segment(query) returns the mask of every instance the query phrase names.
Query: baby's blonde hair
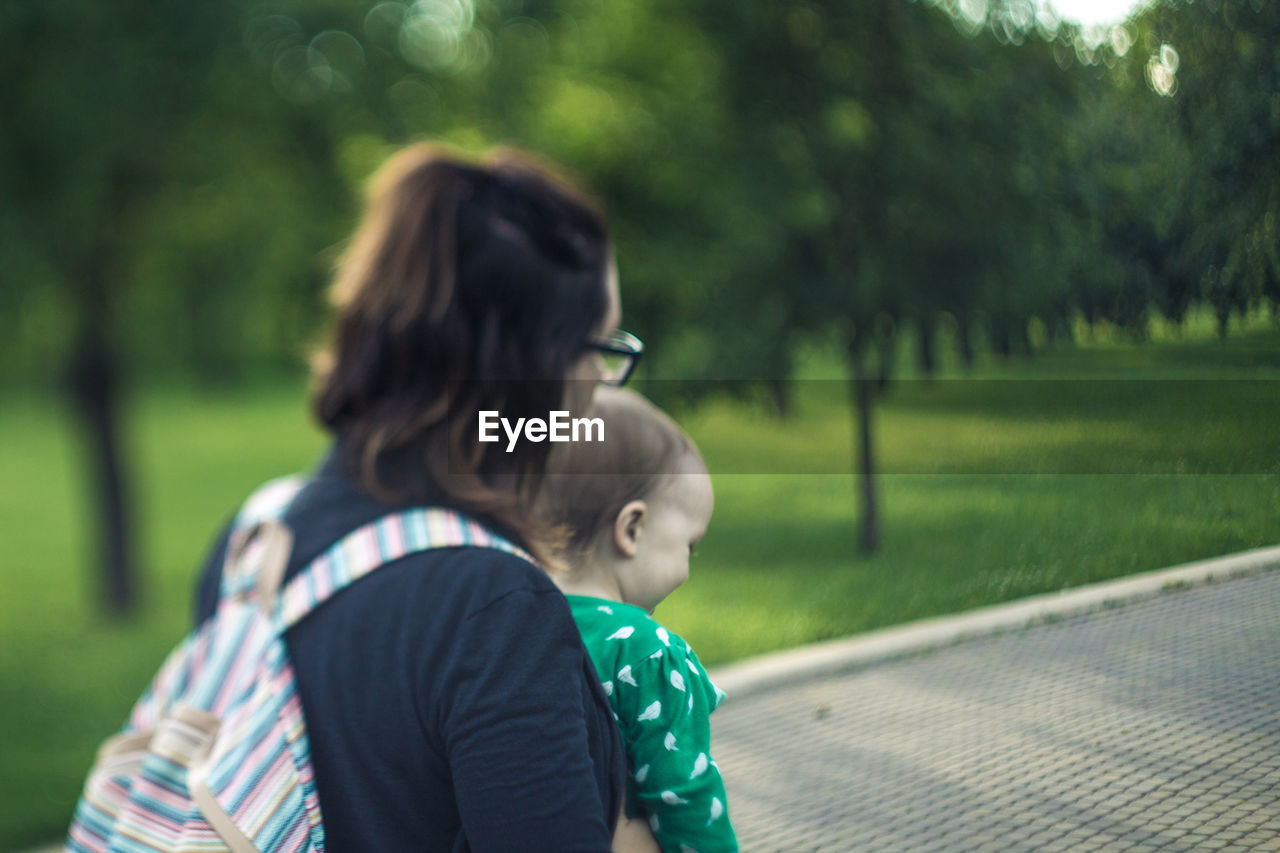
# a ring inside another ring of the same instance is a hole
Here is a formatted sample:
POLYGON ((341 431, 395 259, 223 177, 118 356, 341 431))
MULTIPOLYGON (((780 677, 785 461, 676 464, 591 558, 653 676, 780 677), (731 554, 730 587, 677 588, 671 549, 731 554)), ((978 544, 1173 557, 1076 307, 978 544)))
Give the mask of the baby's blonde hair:
POLYGON ((639 394, 623 389, 602 387, 597 390, 587 416, 603 420, 604 441, 578 441, 559 444, 551 452, 537 503, 537 515, 545 522, 559 528, 559 549, 571 564, 591 550, 600 532, 610 526, 624 506, 632 501, 646 499, 667 475, 688 472, 686 465, 691 459, 702 471, 706 466, 694 442, 667 414, 639 394))

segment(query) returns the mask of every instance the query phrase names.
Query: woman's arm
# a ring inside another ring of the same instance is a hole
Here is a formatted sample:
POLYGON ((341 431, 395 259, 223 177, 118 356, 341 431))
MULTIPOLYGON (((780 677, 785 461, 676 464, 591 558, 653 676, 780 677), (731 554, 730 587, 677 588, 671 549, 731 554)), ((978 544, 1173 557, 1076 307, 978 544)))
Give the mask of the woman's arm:
POLYGON ((462 828, 472 851, 544 851, 562 853, 609 850, 612 816, 619 806, 614 757, 618 753, 616 728, 607 711, 593 704, 588 660, 562 594, 552 589, 511 591, 473 614, 463 623, 445 680, 444 702, 437 705, 462 828))

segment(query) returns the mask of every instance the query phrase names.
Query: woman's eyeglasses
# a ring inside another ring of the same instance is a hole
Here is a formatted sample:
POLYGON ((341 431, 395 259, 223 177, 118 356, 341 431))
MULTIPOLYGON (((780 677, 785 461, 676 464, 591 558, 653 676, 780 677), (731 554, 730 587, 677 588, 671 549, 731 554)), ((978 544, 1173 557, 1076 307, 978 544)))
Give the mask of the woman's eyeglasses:
POLYGON ((626 383, 644 350, 644 344, 635 336, 627 332, 619 330, 607 338, 588 340, 584 347, 600 352, 603 362, 603 370, 602 383, 609 386, 620 387, 626 383))

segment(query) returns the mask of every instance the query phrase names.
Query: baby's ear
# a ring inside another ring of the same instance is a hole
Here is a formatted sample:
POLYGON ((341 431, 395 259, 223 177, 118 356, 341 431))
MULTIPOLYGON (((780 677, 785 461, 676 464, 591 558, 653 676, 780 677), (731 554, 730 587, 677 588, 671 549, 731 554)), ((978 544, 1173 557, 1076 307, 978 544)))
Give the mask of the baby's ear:
POLYGON ((621 509, 615 519, 613 527, 613 542, 619 553, 627 557, 634 557, 638 551, 639 541, 642 535, 645 521, 647 517, 647 504, 642 500, 636 500, 628 503, 621 509))

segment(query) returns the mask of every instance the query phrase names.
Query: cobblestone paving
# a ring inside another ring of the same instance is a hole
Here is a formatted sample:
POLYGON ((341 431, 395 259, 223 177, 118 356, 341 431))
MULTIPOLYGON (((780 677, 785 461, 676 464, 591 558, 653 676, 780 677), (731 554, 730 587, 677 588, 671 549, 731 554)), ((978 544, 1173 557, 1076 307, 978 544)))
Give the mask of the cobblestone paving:
POLYGON ((731 813, 745 853, 764 851, 1133 851, 1280 850, 1280 569, 1163 595, 1153 599, 973 641, 911 658, 729 701, 713 715, 715 756, 726 778, 731 813))

